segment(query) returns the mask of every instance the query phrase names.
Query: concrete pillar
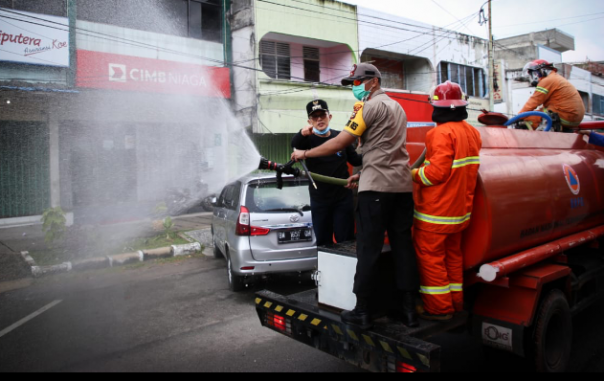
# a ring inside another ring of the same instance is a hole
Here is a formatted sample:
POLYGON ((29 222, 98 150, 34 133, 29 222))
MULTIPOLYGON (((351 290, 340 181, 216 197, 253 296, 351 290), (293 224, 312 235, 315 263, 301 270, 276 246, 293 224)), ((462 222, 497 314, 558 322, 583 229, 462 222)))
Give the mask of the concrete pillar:
POLYGON ((59 159, 59 127, 58 114, 49 111, 48 118, 49 139, 50 171, 50 202, 52 208, 60 206, 60 182, 59 159))

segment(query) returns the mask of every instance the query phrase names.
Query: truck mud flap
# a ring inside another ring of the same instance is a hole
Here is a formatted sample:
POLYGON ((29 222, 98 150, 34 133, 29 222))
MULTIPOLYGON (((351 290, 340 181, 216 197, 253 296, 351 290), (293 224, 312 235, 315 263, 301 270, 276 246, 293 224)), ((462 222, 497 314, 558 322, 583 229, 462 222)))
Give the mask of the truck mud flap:
POLYGON ((339 314, 277 294, 265 290, 256 293, 256 309, 262 325, 306 344, 333 355, 352 364, 371 371, 386 372, 406 371, 431 372, 440 371, 440 346, 410 336, 400 331, 392 329, 385 324, 375 323, 373 328, 365 330, 353 325, 342 324, 339 314))

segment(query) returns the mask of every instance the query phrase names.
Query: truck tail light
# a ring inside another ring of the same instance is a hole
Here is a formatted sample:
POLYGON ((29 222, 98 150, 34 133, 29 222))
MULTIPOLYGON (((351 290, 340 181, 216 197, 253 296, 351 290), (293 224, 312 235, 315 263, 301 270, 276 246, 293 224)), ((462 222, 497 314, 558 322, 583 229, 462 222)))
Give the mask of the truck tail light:
POLYGON ((401 373, 413 373, 417 372, 417 369, 413 366, 400 361, 397 361, 396 364, 396 372, 401 373))
POLYGON ((286 334, 291 335, 292 331, 291 323, 291 319, 289 319, 281 315, 274 314, 273 312, 267 312, 266 318, 267 320, 267 325, 274 328, 279 331, 286 334))
POLYGON ((258 227, 254 226, 250 226, 250 215, 249 211, 245 206, 241 206, 239 214, 236 225, 236 229, 235 234, 242 236, 260 236, 269 234, 270 230, 269 228, 258 227))

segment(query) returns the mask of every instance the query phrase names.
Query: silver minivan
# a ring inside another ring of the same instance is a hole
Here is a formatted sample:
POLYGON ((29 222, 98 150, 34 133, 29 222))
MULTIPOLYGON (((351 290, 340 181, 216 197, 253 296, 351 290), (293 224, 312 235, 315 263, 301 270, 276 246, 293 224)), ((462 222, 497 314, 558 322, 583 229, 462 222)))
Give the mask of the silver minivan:
POLYGON ((316 243, 312 223, 307 179, 283 176, 282 189, 278 189, 276 174, 257 174, 246 176, 224 187, 214 206, 211 228, 214 246, 214 256, 217 258, 226 257, 229 287, 233 292, 243 289, 252 277, 265 275, 271 273, 300 272, 316 269, 317 261, 316 243))

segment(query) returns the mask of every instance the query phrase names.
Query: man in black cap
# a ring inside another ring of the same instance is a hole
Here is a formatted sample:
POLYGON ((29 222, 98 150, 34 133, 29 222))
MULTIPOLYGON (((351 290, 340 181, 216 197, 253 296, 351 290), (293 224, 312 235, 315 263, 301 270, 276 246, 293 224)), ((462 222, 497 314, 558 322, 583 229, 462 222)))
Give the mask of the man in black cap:
POLYGON ((354 181, 359 181, 359 188, 357 212, 357 264, 353 290, 357 298, 356 305, 352 311, 343 311, 341 317, 343 322, 367 328, 372 327, 369 305, 379 277, 378 262, 384 242, 384 233, 387 232, 395 262, 397 291, 402 305, 402 322, 413 328, 419 324, 415 307, 415 297, 419 288, 419 283, 416 259, 411 236, 411 229, 413 221, 413 205, 411 172, 408 165, 409 157, 406 147, 406 114, 400 105, 385 94, 381 87, 381 74, 375 66, 368 63, 355 64, 350 76, 342 80, 342 85, 353 85, 353 94, 360 101, 355 104, 353 113, 342 134, 326 143, 306 151, 294 151, 291 157, 297 160, 320 157, 338 152, 360 137, 362 142, 363 164, 361 172, 349 178, 348 187, 355 187, 354 181))
MULTIPOLYGON (((354 239, 354 215, 352 190, 326 183, 316 182, 316 190, 313 185, 309 184, 312 217, 317 245, 324 245, 333 243, 333 237, 338 243, 354 239)), ((318 99, 308 103, 306 107, 309 125, 302 129, 292 138, 291 144, 294 149, 303 150, 313 149, 338 136, 341 132, 330 129, 329 124, 332 117, 329 112, 327 103, 323 100, 318 99)), ((307 159, 307 167, 311 172, 331 177, 346 179, 350 176, 348 169, 347 162, 354 166, 361 166, 362 158, 355 150, 353 146, 349 145, 342 150, 328 156, 307 159)))

